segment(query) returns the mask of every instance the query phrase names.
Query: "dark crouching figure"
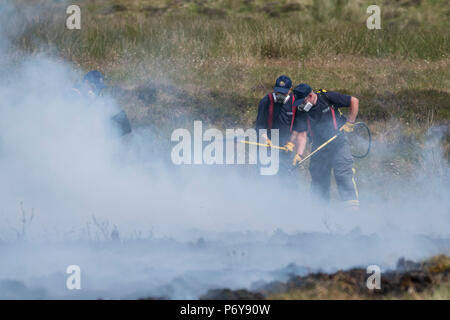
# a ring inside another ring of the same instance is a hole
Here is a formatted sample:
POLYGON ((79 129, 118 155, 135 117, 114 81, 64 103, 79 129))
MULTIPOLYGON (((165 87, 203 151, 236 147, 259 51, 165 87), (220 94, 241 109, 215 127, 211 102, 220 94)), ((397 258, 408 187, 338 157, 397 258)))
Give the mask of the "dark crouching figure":
MULTIPOLYGON (((92 98, 96 98, 102 95, 103 91, 106 87, 104 80, 104 75, 100 72, 96 70, 88 72, 83 78, 82 84, 78 87, 72 89, 75 93, 85 97, 92 98)), ((116 126, 119 130, 121 136, 128 134, 132 131, 130 123, 128 118, 125 112, 122 110, 111 118, 111 119, 116 126)))

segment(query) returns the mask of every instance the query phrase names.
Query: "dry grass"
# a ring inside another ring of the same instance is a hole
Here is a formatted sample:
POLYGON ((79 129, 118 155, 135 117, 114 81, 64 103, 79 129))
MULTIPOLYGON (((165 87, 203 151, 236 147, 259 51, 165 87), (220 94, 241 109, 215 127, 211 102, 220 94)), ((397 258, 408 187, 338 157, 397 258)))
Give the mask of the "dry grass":
POLYGON ((266 285, 257 291, 221 289, 210 290, 199 299, 212 300, 260 300, 264 299, 271 300, 363 300, 381 300, 417 300, 422 299, 445 300, 450 299, 450 289, 449 266, 450 258, 445 255, 440 255, 418 263, 402 259, 398 260, 397 269, 381 273, 381 289, 368 290, 366 283, 368 276, 365 269, 359 268, 343 271, 342 270, 332 274, 320 273, 312 273, 305 276, 293 276, 286 282, 275 281, 266 285))
MULTIPOLYGON (((200 119, 219 128, 234 126, 251 127, 255 121, 257 101, 271 89, 275 78, 281 74, 288 74, 295 83, 308 82, 314 87, 340 91, 357 96, 361 100, 360 119, 368 122, 375 134, 381 139, 388 137, 387 128, 393 118, 405 125, 402 135, 416 138, 424 135, 431 126, 438 124, 447 125, 450 118, 449 97, 450 80, 448 31, 450 26, 448 2, 439 0, 433 1, 409 0, 395 1, 386 0, 380 3, 382 10, 382 30, 368 30, 365 25, 366 9, 370 1, 326 1, 320 0, 271 2, 264 0, 235 1, 231 0, 202 1, 150 0, 79 1, 82 11, 82 31, 65 30, 65 4, 21 0, 14 3, 28 3, 27 9, 9 17, 8 25, 15 35, 8 59, 19 61, 23 54, 44 52, 68 60, 81 70, 98 69, 106 73, 109 84, 119 90, 113 90, 135 125, 151 126, 162 130, 163 137, 175 127, 191 125, 192 119, 200 119), (142 92, 152 91, 151 99, 142 99, 142 92), (170 105, 170 115, 166 112, 170 105)), ((450 149, 447 136, 445 142, 447 159, 450 149)))
POLYGON ((340 271, 332 275, 307 276, 302 280, 291 281, 292 284, 287 284, 288 289, 284 292, 266 295, 266 299, 296 300, 313 299, 353 300, 370 299, 417 300, 429 299, 436 300, 450 300, 450 280, 448 276, 450 269, 450 258, 444 255, 440 255, 429 259, 418 264, 413 268, 416 271, 408 271, 389 273, 382 275, 382 286, 381 291, 371 291, 365 288, 365 271, 356 269, 348 271, 340 271))

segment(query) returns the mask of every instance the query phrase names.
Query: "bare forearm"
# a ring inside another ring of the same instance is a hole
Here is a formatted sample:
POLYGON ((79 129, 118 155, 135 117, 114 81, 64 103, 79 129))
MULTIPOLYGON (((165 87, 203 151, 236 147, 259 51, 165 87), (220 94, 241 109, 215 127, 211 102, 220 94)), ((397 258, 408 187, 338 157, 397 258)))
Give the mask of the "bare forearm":
POLYGON ((292 131, 292 133, 290 137, 289 142, 291 142, 295 144, 296 144, 296 141, 298 132, 294 131, 292 131))
POLYGON ((353 97, 351 99, 350 108, 349 112, 348 121, 354 123, 356 119, 359 109, 359 101, 357 98, 353 97))
POLYGON ((302 132, 298 132, 295 137, 295 143, 297 147, 297 151, 296 153, 300 155, 303 155, 305 148, 307 139, 307 135, 306 131, 302 132))

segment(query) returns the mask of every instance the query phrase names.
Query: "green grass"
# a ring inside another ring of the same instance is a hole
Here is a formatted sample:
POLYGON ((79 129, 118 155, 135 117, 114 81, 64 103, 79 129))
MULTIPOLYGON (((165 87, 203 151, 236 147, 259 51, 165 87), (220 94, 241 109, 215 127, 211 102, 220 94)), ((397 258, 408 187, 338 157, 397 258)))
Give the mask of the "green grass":
POLYGON ((81 31, 70 31, 63 28, 66 16, 61 14, 65 6, 45 3, 36 5, 37 15, 31 10, 26 16, 34 23, 28 25, 28 31, 17 46, 23 49, 34 50, 38 41, 54 45, 61 49, 66 48, 75 58, 83 55, 106 58, 132 49, 145 56, 168 58, 180 56, 198 57, 208 59, 223 57, 284 58, 295 59, 327 54, 345 54, 375 57, 407 57, 423 59, 441 59, 447 57, 449 52, 448 33, 450 25, 448 21, 449 7, 445 1, 420 2, 418 7, 387 1, 382 5, 382 30, 367 30, 365 22, 368 16, 365 10, 370 1, 340 1, 331 2, 322 0, 304 1, 283 1, 276 3, 265 1, 173 1, 161 2, 160 6, 149 6, 149 1, 99 1, 80 1, 83 27, 81 31), (214 10, 222 10, 226 15, 213 15, 214 10))
MULTIPOLYGON (((160 128, 166 136, 175 126, 189 126, 192 119, 202 119, 210 125, 222 128, 232 126, 251 127, 255 120, 257 102, 272 88, 275 78, 281 74, 288 74, 295 83, 308 82, 314 87, 340 91, 357 96, 361 100, 360 119, 368 122, 377 135, 391 119, 401 122, 406 128, 403 134, 417 136, 423 135, 431 125, 448 123, 450 118, 449 97, 450 80, 449 54, 450 6, 445 0, 426 1, 422 0, 380 1, 382 19, 381 30, 366 29, 367 7, 372 2, 363 0, 348 1, 344 0, 335 1, 315 0, 274 2, 262 0, 237 1, 233 0, 198 1, 141 0, 79 1, 82 11, 82 29, 78 31, 65 30, 65 6, 54 2, 21 0, 15 3, 28 3, 28 10, 22 10, 19 16, 9 17, 10 30, 23 29, 21 37, 16 37, 10 50, 11 59, 20 60, 22 54, 45 52, 66 59, 82 70, 98 69, 106 73, 109 85, 127 88, 129 95, 117 97, 136 125, 149 125, 160 128), (155 97, 150 102, 137 98, 137 90, 143 88, 156 89, 155 97), (168 106, 173 113, 170 117, 164 115, 168 106)), ((450 149, 447 141, 447 158, 450 149)))
POLYGON ((74 57, 86 56, 107 59, 117 54, 122 55, 131 49, 141 56, 164 58, 182 57, 196 57, 206 59, 213 59, 221 57, 242 58, 280 58, 295 59, 335 54, 346 54, 373 57, 399 57, 437 60, 448 57, 449 47, 447 25, 401 28, 395 25, 378 30, 367 30, 364 21, 340 20, 333 19, 325 23, 307 17, 298 19, 272 18, 252 18, 232 17, 218 20, 201 15, 193 17, 189 14, 178 16, 147 17, 142 13, 119 13, 107 15, 97 14, 93 11, 83 14, 83 27, 81 31, 65 30, 63 17, 54 21, 49 27, 45 18, 27 32, 18 44, 19 48, 34 51, 36 42, 56 44, 60 49, 66 49, 74 57))

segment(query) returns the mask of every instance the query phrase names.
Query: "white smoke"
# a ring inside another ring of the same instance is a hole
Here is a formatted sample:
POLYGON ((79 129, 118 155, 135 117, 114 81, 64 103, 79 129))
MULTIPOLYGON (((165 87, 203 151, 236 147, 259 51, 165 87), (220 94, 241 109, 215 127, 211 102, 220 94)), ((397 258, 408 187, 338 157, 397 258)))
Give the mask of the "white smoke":
MULTIPOLYGON (((371 190, 361 190, 362 210, 356 214, 313 205, 309 199, 307 173, 298 189, 284 188, 252 174, 249 167, 196 166, 178 167, 163 162, 167 156, 148 152, 154 142, 151 136, 136 130, 130 137, 121 138, 110 119, 121 108, 108 96, 92 99, 73 94, 73 89, 81 72, 63 61, 42 54, 0 64, 0 298, 134 298, 150 295, 177 298, 195 298, 211 287, 250 287, 254 282, 281 278, 285 265, 292 263, 314 269, 332 270, 373 263, 392 268, 398 257, 422 258, 432 254, 449 252, 449 232, 448 167, 439 150, 440 140, 431 133, 429 146, 435 148, 424 154, 424 169, 408 180, 389 181, 383 178, 375 182, 392 191, 394 201, 383 201, 371 190), (80 265, 83 273, 83 291, 69 292, 65 287, 65 268, 71 264, 80 265), (427 171, 432 164, 441 175, 427 171), (443 239, 416 238, 420 235, 439 237, 443 239), (120 240, 111 236, 114 230, 118 230, 120 240)), ((0 34, 0 52, 7 52, 12 38, 0 34)), ((382 145, 375 145, 373 152, 377 155, 387 152, 382 145)), ((375 179, 377 175, 367 171, 360 175, 375 179)))

